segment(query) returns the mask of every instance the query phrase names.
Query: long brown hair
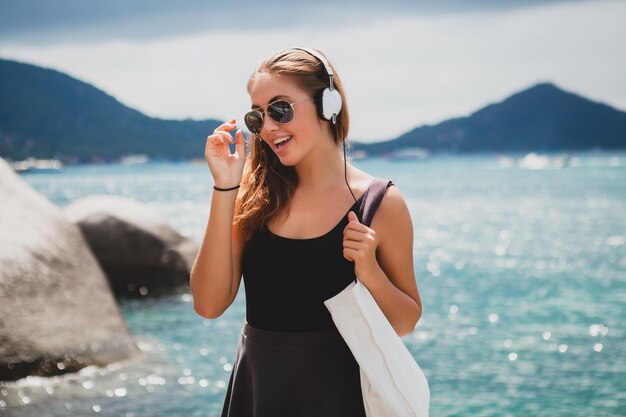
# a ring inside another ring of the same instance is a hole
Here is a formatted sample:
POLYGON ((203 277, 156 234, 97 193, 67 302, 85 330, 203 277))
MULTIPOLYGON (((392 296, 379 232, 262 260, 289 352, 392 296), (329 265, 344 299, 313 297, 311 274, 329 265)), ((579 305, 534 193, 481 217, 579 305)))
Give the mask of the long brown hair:
MULTIPOLYGON (((297 175, 294 167, 283 165, 268 145, 256 135, 252 135, 249 141, 250 150, 235 208, 234 224, 238 225, 246 240, 249 240, 256 231, 260 230, 271 217, 279 213, 292 196, 297 186, 297 175)), ((261 61, 255 71, 250 75, 247 85, 248 93, 257 76, 261 74, 286 77, 313 98, 318 91, 329 86, 329 77, 323 64, 316 58, 304 51, 290 48, 278 51, 261 61)), ((334 74, 333 78, 334 88, 340 93, 343 102, 341 110, 337 118, 336 128, 333 132, 334 143, 338 146, 347 138, 349 127, 349 116, 347 102, 342 82, 334 66, 329 62, 334 74)))

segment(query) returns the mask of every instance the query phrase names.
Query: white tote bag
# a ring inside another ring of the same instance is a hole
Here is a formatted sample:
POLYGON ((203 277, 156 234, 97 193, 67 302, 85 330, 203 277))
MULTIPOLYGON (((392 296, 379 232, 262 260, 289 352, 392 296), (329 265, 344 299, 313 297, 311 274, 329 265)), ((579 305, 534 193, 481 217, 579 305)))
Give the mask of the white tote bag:
MULTIPOLYGON (((337 328, 359 364, 363 400, 367 417, 428 417, 430 397, 428 382, 423 372, 389 322, 369 291, 357 278, 338 294, 324 301, 337 328)), ((361 222, 369 226, 375 212, 390 182, 376 178, 368 190, 361 207, 361 222)))

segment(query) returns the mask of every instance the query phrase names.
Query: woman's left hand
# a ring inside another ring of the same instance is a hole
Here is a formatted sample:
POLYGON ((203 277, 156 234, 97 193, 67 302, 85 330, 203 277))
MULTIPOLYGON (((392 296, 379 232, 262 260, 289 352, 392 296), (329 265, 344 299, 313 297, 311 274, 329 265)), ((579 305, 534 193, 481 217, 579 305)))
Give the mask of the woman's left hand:
POLYGON ((351 210, 348 215, 349 224, 345 227, 343 234, 343 256, 348 260, 355 263, 355 274, 361 280, 376 270, 379 266, 375 254, 378 243, 376 232, 372 229, 360 223, 355 213, 351 210))

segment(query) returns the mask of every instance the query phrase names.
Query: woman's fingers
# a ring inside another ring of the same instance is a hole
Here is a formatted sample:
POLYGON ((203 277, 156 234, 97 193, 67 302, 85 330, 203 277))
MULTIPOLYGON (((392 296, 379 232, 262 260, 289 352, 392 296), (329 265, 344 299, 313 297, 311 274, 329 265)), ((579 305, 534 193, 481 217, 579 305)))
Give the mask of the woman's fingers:
POLYGON ((236 132, 235 136, 236 142, 236 153, 241 156, 245 156, 245 138, 243 133, 241 129, 236 132))
POLYGON ((232 119, 228 122, 224 123, 217 127, 214 131, 214 135, 218 135, 221 137, 226 141, 230 143, 236 143, 229 132, 236 128, 236 119, 232 119))
POLYGON ((362 243, 367 244, 369 240, 371 240, 375 242, 373 238, 372 239, 369 235, 363 234, 358 234, 354 233, 356 234, 349 234, 345 235, 343 240, 344 244, 351 242, 362 243))
POLYGON ((222 124, 215 129, 215 131, 220 130, 232 130, 235 126, 236 128, 236 119, 231 119, 231 120, 222 124))
POLYGON ((218 145, 226 144, 225 138, 224 138, 220 135, 216 133, 212 134, 207 137, 207 141, 211 144, 215 146, 215 145, 220 146, 218 145))
MULTIPOLYGON (((371 245, 375 246, 377 245, 376 236, 375 232, 367 230, 366 231, 358 230, 350 230, 346 228, 343 233, 343 241, 344 245, 353 243, 365 245, 364 247, 367 247, 371 245)), ((363 224, 358 226, 364 226, 363 224)))
POLYGON ((364 234, 368 233, 370 229, 366 226, 362 224, 358 223, 354 223, 350 222, 344 229, 343 235, 346 236, 347 234, 352 232, 360 234, 364 234))
POLYGON ((364 244, 359 241, 355 241, 349 240, 343 242, 343 248, 346 249, 351 249, 356 250, 363 249, 365 248, 364 244))
MULTIPOLYGON (((215 130, 214 135, 218 135, 226 141, 231 142, 229 143, 234 143, 234 141, 230 133, 223 131, 216 131, 215 130)), ((226 143, 225 141, 224 143, 226 143)))

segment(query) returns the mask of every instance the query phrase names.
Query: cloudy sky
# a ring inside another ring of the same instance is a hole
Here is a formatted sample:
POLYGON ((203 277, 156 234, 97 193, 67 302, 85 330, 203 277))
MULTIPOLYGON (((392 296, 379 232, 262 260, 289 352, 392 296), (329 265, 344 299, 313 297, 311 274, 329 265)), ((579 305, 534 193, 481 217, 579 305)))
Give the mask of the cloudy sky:
POLYGON ((626 0, 555 1, 479 0, 386 0, 338 1, 316 0, 315 7, 279 0, 256 1, 158 0, 56 0, 1 0, 0 5, 0 56, 60 70, 94 85, 117 98, 121 102, 148 115, 162 118, 227 119, 234 117, 240 120, 251 104, 245 88, 247 78, 261 58, 278 49, 293 46, 311 46, 323 50, 334 63, 346 86, 351 114, 351 138, 368 141, 388 139, 423 124, 433 124, 451 117, 463 116, 539 82, 551 81, 561 88, 626 111, 626 0))

